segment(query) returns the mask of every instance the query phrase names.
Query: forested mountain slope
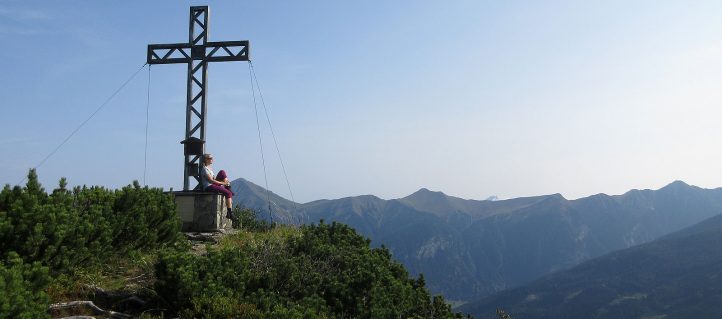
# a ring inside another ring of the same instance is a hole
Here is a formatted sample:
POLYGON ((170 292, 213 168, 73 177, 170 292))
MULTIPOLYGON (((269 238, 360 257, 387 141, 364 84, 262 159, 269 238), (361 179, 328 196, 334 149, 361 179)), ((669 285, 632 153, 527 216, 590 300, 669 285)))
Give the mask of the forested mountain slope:
POLYGON ((461 307, 463 311, 474 314, 476 318, 492 318, 488 315, 500 307, 510 312, 517 318, 599 318, 719 318, 722 313, 722 250, 720 246, 722 239, 722 215, 718 215, 693 226, 651 242, 605 255, 585 262, 571 269, 546 276, 530 284, 499 293, 461 307))

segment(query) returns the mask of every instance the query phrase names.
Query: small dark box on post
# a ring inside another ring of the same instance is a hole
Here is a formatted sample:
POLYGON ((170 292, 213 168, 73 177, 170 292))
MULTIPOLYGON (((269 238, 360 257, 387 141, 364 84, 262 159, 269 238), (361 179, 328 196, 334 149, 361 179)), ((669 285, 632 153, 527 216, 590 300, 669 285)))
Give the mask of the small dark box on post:
POLYGON ((192 156, 203 155, 203 148, 205 141, 195 137, 190 137, 180 143, 184 145, 184 155, 188 156, 192 156))

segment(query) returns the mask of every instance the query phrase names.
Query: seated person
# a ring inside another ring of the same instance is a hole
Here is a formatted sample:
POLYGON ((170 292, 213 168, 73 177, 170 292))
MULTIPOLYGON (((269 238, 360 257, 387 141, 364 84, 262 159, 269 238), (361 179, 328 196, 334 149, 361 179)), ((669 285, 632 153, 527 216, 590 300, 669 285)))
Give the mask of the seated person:
POLYGON ((203 167, 201 171, 201 184, 204 191, 215 192, 223 194, 226 199, 227 209, 227 213, 226 217, 230 219, 234 222, 237 222, 237 218, 232 211, 232 199, 233 193, 231 190, 230 183, 224 170, 219 171, 218 175, 215 175, 212 169, 213 157, 211 154, 203 154, 203 167))

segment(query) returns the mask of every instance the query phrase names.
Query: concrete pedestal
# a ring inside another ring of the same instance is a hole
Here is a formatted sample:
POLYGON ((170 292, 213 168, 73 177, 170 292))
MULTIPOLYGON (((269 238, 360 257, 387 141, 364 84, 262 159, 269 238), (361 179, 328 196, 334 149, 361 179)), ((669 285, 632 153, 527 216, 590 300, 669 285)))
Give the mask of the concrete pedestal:
POLYGON ((226 211, 225 198, 221 194, 209 192, 173 192, 178 214, 182 222, 182 231, 187 232, 212 232, 226 230, 232 228, 232 222, 226 218, 226 211))

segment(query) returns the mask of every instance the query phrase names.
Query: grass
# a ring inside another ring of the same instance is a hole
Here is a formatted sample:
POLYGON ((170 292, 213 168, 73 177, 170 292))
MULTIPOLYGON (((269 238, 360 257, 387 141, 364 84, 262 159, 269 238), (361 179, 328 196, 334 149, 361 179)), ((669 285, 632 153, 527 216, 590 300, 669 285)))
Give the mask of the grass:
POLYGON ((260 232, 241 230, 236 234, 222 237, 217 245, 217 249, 232 249, 237 248, 254 250, 262 246, 272 245, 275 246, 284 246, 289 239, 293 238, 297 238, 301 236, 301 232, 299 228, 292 226, 280 225, 267 231, 260 232))

